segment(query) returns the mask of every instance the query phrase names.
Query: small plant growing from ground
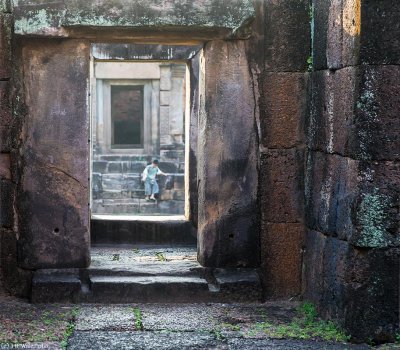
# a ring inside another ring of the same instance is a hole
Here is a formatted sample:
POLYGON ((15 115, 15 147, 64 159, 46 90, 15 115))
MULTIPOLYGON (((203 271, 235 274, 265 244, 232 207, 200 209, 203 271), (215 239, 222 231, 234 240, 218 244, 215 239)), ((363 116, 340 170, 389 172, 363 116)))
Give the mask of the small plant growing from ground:
POLYGON ((120 259, 120 254, 113 254, 112 262, 113 261, 119 261, 120 259))
POLYGON ((272 323, 267 319, 263 322, 256 323, 252 332, 260 331, 267 334, 272 338, 284 338, 307 339, 320 339, 328 341, 346 342, 350 340, 350 337, 345 334, 333 321, 325 321, 318 318, 317 310, 313 304, 306 302, 301 305, 297 310, 297 314, 290 323, 272 323))
POLYGON ((144 329, 142 319, 142 313, 140 309, 138 308, 133 308, 133 312, 135 316, 135 329, 138 331, 142 331, 144 329))
POLYGON ((60 344, 60 345, 63 350, 67 350, 68 340, 73 334, 75 329, 75 324, 77 317, 79 313, 79 309, 78 308, 74 308, 71 312, 71 318, 66 327, 63 338, 60 344))
POLYGON ((162 252, 156 252, 156 256, 158 260, 163 262, 167 261, 166 257, 164 256, 162 252))

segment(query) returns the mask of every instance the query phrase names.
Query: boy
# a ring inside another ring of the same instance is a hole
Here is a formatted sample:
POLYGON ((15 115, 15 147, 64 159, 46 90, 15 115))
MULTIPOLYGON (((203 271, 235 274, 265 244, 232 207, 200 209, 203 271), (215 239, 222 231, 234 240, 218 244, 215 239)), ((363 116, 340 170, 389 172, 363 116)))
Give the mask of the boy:
POLYGON ((152 163, 145 168, 142 175, 142 181, 145 182, 145 191, 146 201, 155 200, 156 200, 155 195, 159 193, 159 189, 156 178, 156 175, 161 175, 166 176, 166 174, 159 169, 158 166, 159 162, 156 158, 152 163))

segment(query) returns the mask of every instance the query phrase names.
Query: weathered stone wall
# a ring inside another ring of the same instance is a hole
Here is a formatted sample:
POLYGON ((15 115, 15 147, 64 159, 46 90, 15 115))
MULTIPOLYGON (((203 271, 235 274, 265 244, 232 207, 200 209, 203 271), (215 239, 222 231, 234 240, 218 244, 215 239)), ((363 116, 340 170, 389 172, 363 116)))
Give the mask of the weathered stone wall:
POLYGON ((360 340, 371 338, 377 341, 392 339, 398 326, 399 316, 399 252, 400 122, 399 113, 400 99, 400 48, 398 40, 400 29, 398 23, 400 15, 400 4, 394 1, 324 0, 313 0, 313 71, 310 75, 310 115, 307 128, 307 140, 306 183, 305 187, 307 225, 304 280, 304 297, 316 302, 325 317, 338 319, 352 335, 360 340))
POLYGON ((204 94, 199 97, 202 105, 199 119, 198 182, 199 203, 198 224, 198 242, 199 260, 202 265, 210 267, 250 267, 259 265, 258 215, 257 200, 258 170, 257 145, 255 114, 255 104, 252 83, 244 41, 213 41, 206 44, 204 50, 204 94))
POLYGON ((19 141, 19 137, 15 137, 15 133, 18 129, 23 111, 11 108, 15 105, 16 96, 14 94, 16 82, 14 78, 14 73, 19 69, 13 58, 15 50, 15 43, 12 36, 13 28, 13 17, 11 3, 10 1, 0 1, 0 278, 8 290, 16 295, 23 296, 27 296, 30 288, 30 272, 17 267, 17 252, 18 222, 15 214, 16 198, 16 187, 18 176, 18 169, 17 165, 19 156, 18 147, 19 141))
POLYGON ((303 190, 305 149, 304 123, 307 111, 307 62, 310 52, 310 33, 308 1, 277 1, 269 0, 265 2, 265 17, 264 64, 262 77, 260 81, 261 94, 259 102, 260 108, 260 155, 261 159, 260 176, 261 208, 261 264, 263 273, 266 298, 279 298, 299 295, 301 291, 301 269, 304 234, 304 194, 303 190))

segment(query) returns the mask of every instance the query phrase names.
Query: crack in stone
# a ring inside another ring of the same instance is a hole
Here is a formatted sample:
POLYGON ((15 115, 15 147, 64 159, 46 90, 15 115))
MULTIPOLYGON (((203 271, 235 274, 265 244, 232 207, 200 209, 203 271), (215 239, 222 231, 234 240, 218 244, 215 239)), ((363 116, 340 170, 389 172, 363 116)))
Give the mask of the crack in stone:
POLYGON ((64 170, 60 168, 56 167, 58 166, 49 165, 45 164, 44 167, 58 171, 62 173, 68 177, 72 179, 79 184, 82 188, 86 189, 89 187, 84 185, 77 179, 77 178, 68 173, 64 170))

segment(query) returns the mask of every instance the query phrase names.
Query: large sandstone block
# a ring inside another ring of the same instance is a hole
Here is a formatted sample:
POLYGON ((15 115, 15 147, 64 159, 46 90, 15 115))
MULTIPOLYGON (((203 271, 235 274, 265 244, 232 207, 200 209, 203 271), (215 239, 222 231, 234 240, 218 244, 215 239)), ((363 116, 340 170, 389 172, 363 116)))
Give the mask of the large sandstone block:
POLYGON ((368 66, 363 69, 358 88, 358 96, 356 104, 356 110, 355 129, 357 133, 356 144, 352 146, 358 158, 366 160, 400 160, 400 120, 399 116, 400 94, 400 66, 389 66, 368 66))
POLYGON ((89 132, 88 100, 89 44, 78 40, 54 41, 35 41, 24 42, 22 50, 23 72, 25 104, 28 108, 22 131, 22 164, 20 185, 18 191, 18 207, 20 236, 19 241, 19 265, 31 269, 40 268, 85 267, 89 264, 90 257, 89 246, 89 213, 88 209, 89 195, 88 182, 89 174, 88 170, 89 160, 88 146, 89 132))
POLYGON ((199 123, 198 176, 199 219, 198 226, 198 258, 202 265, 212 267, 258 266, 259 262, 259 221, 257 197, 258 177, 257 165, 258 161, 256 127, 253 90, 245 50, 245 43, 241 41, 236 42, 214 41, 206 45, 204 53, 205 59, 205 71, 204 86, 205 96, 201 96, 201 102, 199 123))
POLYGON ((13 25, 13 18, 11 14, 0 13, 0 79, 5 79, 10 78, 11 74, 12 64, 11 41, 13 25))
POLYGON ((14 199, 15 195, 14 188, 14 184, 10 180, 6 179, 1 179, 0 182, 0 223, 1 227, 13 228, 14 224, 14 199))
POLYGON ((373 1, 369 0, 313 0, 314 12, 313 18, 314 30, 314 46, 313 50, 314 68, 318 70, 329 68, 334 69, 361 64, 398 64, 400 60, 399 55, 400 46, 399 41, 394 39, 400 35, 400 28, 398 21, 400 10, 400 2, 392 0, 373 1))
POLYGON ((360 62, 366 64, 400 64, 400 43, 398 39, 400 36, 400 27, 399 23, 400 9, 400 2, 393 0, 383 0, 379 1, 367 0, 361 1, 361 33, 360 62))
POLYGON ((398 208, 400 204, 399 181, 399 162, 362 162, 353 160, 349 158, 317 152, 310 152, 307 159, 306 188, 306 210, 308 227, 331 236, 336 236, 358 247, 369 248, 384 248, 400 245, 400 219, 398 215, 398 208))
POLYGON ((383 248, 396 246, 400 246, 400 218, 398 210, 400 203, 400 162, 386 161, 388 162, 366 162, 360 163, 358 178, 360 182, 358 189, 359 194, 353 208, 353 223, 356 228, 350 238, 350 242, 358 247, 373 248, 383 248))
POLYGON ((296 223, 303 222, 304 209, 303 206, 303 182, 304 176, 303 172, 304 164, 304 150, 292 149, 283 150, 269 150, 261 155, 260 173, 261 175, 261 210, 263 220, 276 223, 296 223))
POLYGON ((333 69, 338 69, 344 67, 357 65, 359 61, 360 35, 361 25, 361 0, 313 0, 313 9, 313 59, 314 69, 319 70, 328 68, 333 69))
POLYGON ((361 160, 400 160, 400 118, 398 118, 398 106, 400 102, 400 66, 386 66, 348 67, 334 72, 328 71, 314 72, 311 76, 311 111, 307 129, 309 147, 329 153, 335 153, 361 160))
POLYGON ((32 276, 32 271, 22 269, 18 268, 17 254, 17 239, 16 234, 13 230, 1 228, 0 233, 1 246, 0 257, 1 261, 0 266, 2 270, 2 281, 6 290, 13 295, 28 298, 30 293, 32 276))
POLYGON ((354 153, 356 151, 349 148, 357 134, 357 130, 355 130, 355 110, 357 95, 357 86, 359 82, 359 69, 354 67, 349 67, 335 71, 326 71, 313 72, 311 75, 311 98, 310 114, 307 127, 307 141, 310 148, 320 150, 329 153, 335 153, 346 155, 354 153))
POLYGON ((134 0, 82 0, 70 1, 66 0, 47 2, 33 2, 29 0, 19 0, 14 8, 15 20, 15 32, 20 35, 51 36, 66 37, 75 29, 87 28, 86 34, 95 35, 104 28, 118 27, 119 38, 124 34, 128 39, 132 31, 126 35, 128 29, 141 29, 135 33, 137 38, 143 37, 145 27, 149 36, 149 30, 158 31, 163 27, 163 36, 167 36, 168 31, 180 29, 181 39, 189 31, 193 38, 187 36, 186 40, 211 37, 228 38, 234 35, 241 37, 248 37, 248 26, 255 15, 252 0, 234 0, 224 1, 204 0, 198 1, 176 0, 154 0, 150 1, 134 0), (89 31, 92 27, 96 27, 96 31, 89 31))
POLYGON ((378 250, 360 250, 347 243, 336 238, 326 237, 317 231, 309 231, 306 236, 304 283, 304 297, 316 303, 324 317, 335 319, 343 325, 347 331, 358 341, 365 341, 369 339, 380 342, 393 340, 397 327, 399 312, 399 282, 398 275, 399 253, 398 249, 378 250))
POLYGON ((268 223, 263 220, 261 235, 261 264, 266 297, 269 298, 284 298, 299 295, 301 291, 301 279, 302 251, 304 240, 304 228, 303 224, 284 223, 268 223))
POLYGON ((264 147, 271 148, 288 148, 293 147, 304 142, 304 123, 307 111, 307 74, 303 73, 266 73, 263 78, 262 96, 260 102, 260 110, 261 140, 264 147))
POLYGON ((305 0, 284 0, 280 1, 274 0, 265 0, 265 67, 266 71, 298 71, 302 72, 306 71, 308 65, 307 61, 310 54, 310 47, 311 43, 310 36, 310 31, 309 2, 305 0))
POLYGON ((309 152, 307 157, 306 172, 306 185, 305 189, 306 203, 306 214, 308 227, 328 235, 337 236, 346 239, 352 235, 355 229, 352 215, 353 205, 358 194, 358 188, 359 162, 354 160, 336 155, 330 155, 319 152, 309 152))
POLYGON ((11 124, 12 120, 11 110, 10 89, 10 85, 9 81, 0 81, 0 125, 4 126, 8 126, 11 124))

